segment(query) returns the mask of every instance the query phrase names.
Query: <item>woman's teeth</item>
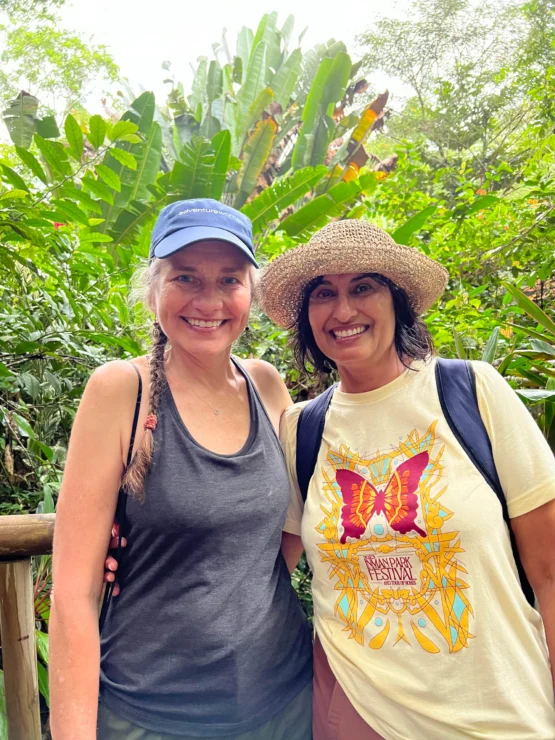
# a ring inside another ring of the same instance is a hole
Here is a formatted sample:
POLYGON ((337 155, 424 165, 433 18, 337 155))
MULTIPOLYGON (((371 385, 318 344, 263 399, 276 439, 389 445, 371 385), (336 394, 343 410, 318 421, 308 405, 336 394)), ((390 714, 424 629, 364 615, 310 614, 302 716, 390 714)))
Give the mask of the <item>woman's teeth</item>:
POLYGON ((367 327, 363 326, 357 328, 341 330, 333 330, 333 333, 336 338, 345 338, 357 335, 364 332, 367 327))
POLYGON ((197 319, 189 318, 185 318, 185 321, 191 325, 201 328, 212 328, 219 327, 223 322, 223 320, 207 321, 197 319))

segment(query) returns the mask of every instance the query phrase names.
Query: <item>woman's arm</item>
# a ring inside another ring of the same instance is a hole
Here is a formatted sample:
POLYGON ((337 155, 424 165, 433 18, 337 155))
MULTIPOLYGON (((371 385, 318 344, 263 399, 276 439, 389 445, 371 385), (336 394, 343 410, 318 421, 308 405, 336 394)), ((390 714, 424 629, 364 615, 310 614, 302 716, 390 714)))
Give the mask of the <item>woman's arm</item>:
MULTIPOLYGON (((279 373, 273 366, 266 362, 257 360, 248 360, 244 363, 255 384, 276 431, 279 435, 279 426, 284 413, 293 403, 288 391, 279 373)), ((300 537, 297 532, 283 531, 282 537, 281 551, 290 573, 297 567, 304 548, 300 537)))
POLYGON ((544 624, 547 642, 551 660, 551 669, 555 687, 555 499, 527 513, 511 520, 511 525, 514 532, 519 552, 526 574, 535 593, 544 624))
POLYGON ((99 603, 102 590, 103 566, 113 521, 123 463, 124 425, 131 424, 137 385, 135 373, 128 363, 116 362, 97 369, 88 383, 73 426, 70 446, 57 508, 53 565, 54 592, 49 630, 51 650, 50 659, 51 727, 54 740, 96 740, 100 653, 98 627, 99 603))
POLYGON ((282 536, 281 552, 285 560, 290 574, 294 571, 298 564, 304 549, 302 542, 301 537, 295 534, 283 531, 282 536))

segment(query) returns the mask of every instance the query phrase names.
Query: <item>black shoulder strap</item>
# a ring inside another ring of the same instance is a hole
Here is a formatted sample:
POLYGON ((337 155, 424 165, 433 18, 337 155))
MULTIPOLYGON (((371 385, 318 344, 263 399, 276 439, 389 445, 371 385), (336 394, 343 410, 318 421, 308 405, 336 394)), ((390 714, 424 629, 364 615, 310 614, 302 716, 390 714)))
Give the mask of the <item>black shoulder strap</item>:
MULTIPOLYGON (((142 379, 138 369, 132 362, 131 364, 137 374, 138 382, 138 388, 127 458, 126 467, 130 465, 132 459, 142 398, 142 379)), ((124 531, 126 523, 126 510, 127 494, 120 488, 118 495, 115 518, 119 526, 118 544, 115 559, 119 564, 121 553, 121 542, 124 535, 124 531)), ((111 600, 114 583, 112 582, 106 585, 99 621, 99 630, 101 633, 106 617, 109 604, 111 600)))
POLYGON ((502 507, 503 517, 508 527, 514 557, 517 567, 523 591, 530 604, 534 606, 534 594, 523 569, 511 526, 507 503, 496 469, 490 439, 479 410, 474 370, 469 362, 461 360, 447 360, 438 358, 435 369, 437 389, 441 406, 447 422, 453 433, 473 463, 496 494, 502 507))
POLYGON ((303 500, 306 501, 309 483, 314 471, 320 447, 324 429, 326 413, 337 385, 333 385, 322 394, 308 402, 299 415, 297 427, 296 462, 296 468, 297 478, 303 500))

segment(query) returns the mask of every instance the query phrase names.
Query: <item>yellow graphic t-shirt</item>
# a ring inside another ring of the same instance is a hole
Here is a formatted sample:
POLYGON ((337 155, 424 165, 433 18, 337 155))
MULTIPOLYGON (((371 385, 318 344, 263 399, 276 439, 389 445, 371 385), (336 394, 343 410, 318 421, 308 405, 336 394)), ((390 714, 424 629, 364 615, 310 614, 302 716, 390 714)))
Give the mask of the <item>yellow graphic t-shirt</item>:
MULTIPOLYGON (((303 403, 290 408, 283 419, 281 435, 294 491, 284 530, 301 535, 313 575, 314 623, 332 670, 354 707, 371 727, 388 740, 455 740, 462 737, 495 740, 555 740, 555 711, 552 679, 541 617, 523 597, 499 501, 453 435, 443 415, 437 394, 433 362, 418 364, 384 388, 356 395, 336 391, 327 414, 322 444, 304 508, 295 475, 296 426, 303 403)), ((480 410, 491 440, 495 461, 511 518, 520 516, 555 498, 555 459, 531 415, 496 370, 485 363, 474 363, 480 410)))

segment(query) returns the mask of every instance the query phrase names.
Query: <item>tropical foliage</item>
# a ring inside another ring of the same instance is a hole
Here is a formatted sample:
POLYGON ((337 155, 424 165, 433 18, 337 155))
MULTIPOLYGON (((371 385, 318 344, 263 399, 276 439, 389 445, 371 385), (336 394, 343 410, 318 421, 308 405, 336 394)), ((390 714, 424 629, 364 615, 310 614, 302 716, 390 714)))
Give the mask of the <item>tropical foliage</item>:
MULTIPOLYGON (((398 242, 421 249, 448 267, 451 278, 444 300, 426 316, 440 353, 490 361, 519 390, 555 450, 555 322, 553 311, 555 252, 555 111, 553 46, 539 19, 547 17, 551 0, 540 0, 498 9, 482 4, 479 18, 466 0, 437 0, 416 6, 410 20, 378 25, 361 39, 364 60, 354 63, 343 42, 332 40, 303 52, 291 16, 280 26, 276 12, 265 15, 256 29, 242 28, 232 49, 224 33, 211 59, 200 58, 190 91, 173 78, 170 64, 165 65, 170 92, 166 101, 156 101, 149 91, 129 100, 121 115, 91 116, 77 103, 62 115, 40 97, 40 84, 11 96, 2 115, 13 145, 2 148, 0 176, 0 514, 54 510, 72 420, 90 370, 111 358, 136 356, 148 346, 144 312, 128 302, 129 283, 135 267, 146 257, 152 225, 161 207, 182 198, 213 197, 241 209, 251 218, 262 263, 304 240, 332 218, 367 218, 385 227, 398 242), (388 109, 388 94, 369 94, 374 71, 386 71, 414 90, 407 100, 388 109), (498 34, 486 11, 519 29, 517 35, 498 34), (495 37, 498 49, 491 57, 474 52, 495 37), (441 16, 453 32, 431 37, 441 16), (397 53, 403 38, 413 39, 402 56, 397 53), (462 23, 467 16, 472 37, 463 34, 462 23)), ((313 381, 294 370, 286 335, 256 311, 236 351, 270 360, 280 371, 297 399, 314 392, 313 381)), ((36 562, 36 607, 42 694, 47 701, 46 663, 50 581, 48 558, 36 562)), ((311 605, 306 565, 293 576, 308 611, 311 605)))

